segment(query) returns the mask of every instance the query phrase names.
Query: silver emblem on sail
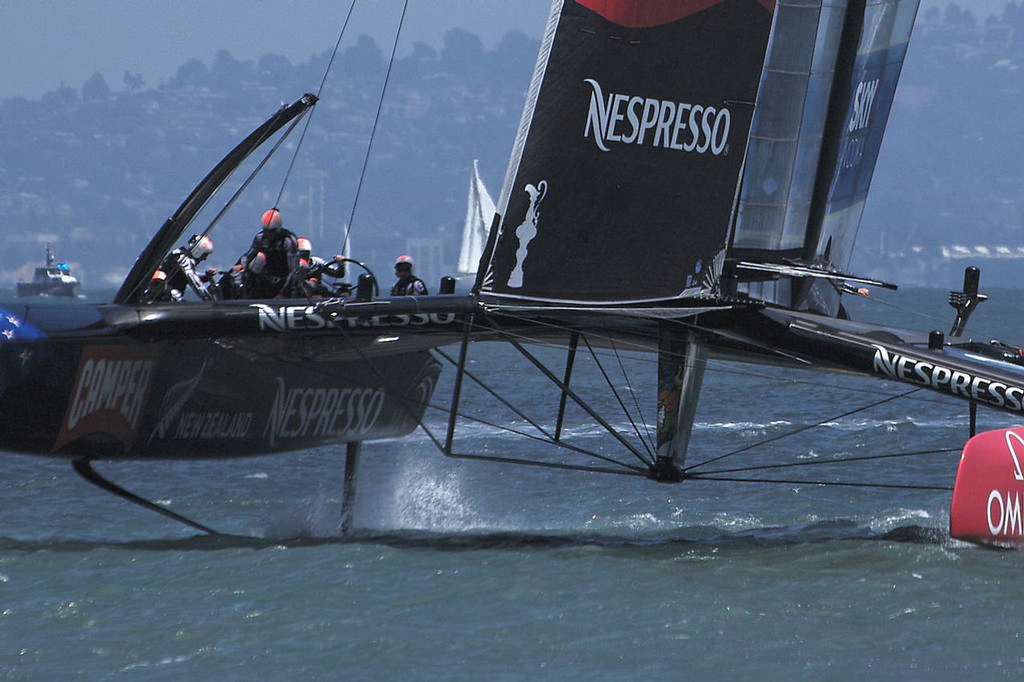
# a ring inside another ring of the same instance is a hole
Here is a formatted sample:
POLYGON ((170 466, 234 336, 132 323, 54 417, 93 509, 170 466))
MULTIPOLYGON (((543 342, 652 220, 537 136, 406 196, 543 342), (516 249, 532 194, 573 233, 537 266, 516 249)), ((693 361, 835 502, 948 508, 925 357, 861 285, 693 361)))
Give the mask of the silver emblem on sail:
POLYGON ((510 288, 520 288, 523 284, 523 263, 528 254, 530 242, 536 237, 540 203, 546 194, 547 186, 546 181, 540 181, 537 185, 527 184, 525 190, 529 196, 530 200, 529 206, 523 221, 515 230, 515 235, 518 241, 515 264, 510 274, 507 285, 510 288))

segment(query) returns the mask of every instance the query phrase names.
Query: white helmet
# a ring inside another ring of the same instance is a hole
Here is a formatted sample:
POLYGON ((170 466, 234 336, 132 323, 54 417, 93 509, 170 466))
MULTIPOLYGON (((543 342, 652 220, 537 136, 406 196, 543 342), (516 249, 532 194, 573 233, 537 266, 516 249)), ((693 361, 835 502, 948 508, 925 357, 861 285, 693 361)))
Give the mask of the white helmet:
POLYGON ((396 259, 394 264, 396 268, 402 265, 408 265, 411 273, 414 267, 414 260, 410 256, 406 255, 401 255, 396 259))
POLYGON ((190 239, 188 248, 191 255, 198 261, 203 260, 213 252, 214 248, 212 240, 208 236, 202 235, 203 236, 196 235, 190 239))

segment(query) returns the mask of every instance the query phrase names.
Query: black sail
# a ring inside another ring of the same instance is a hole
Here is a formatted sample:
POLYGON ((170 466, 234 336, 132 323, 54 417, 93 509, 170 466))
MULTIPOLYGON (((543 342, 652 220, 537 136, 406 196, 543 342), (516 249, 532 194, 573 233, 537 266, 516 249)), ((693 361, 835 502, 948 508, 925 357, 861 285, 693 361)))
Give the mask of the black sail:
POLYGON ((554 5, 498 207, 501 217, 481 282, 481 292, 504 299, 592 304, 668 300, 705 294, 714 286, 724 254, 757 90, 772 21, 774 3, 745 0, 564 0, 554 5))

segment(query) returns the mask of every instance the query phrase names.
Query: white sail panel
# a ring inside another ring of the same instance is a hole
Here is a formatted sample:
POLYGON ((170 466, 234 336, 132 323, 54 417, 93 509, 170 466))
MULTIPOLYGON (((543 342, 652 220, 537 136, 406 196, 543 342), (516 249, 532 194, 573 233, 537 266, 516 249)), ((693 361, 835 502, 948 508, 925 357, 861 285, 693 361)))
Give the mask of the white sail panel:
POLYGON ((478 162, 474 159, 472 168, 467 199, 467 209, 464 224, 458 266, 458 274, 475 274, 485 246, 490 225, 496 212, 494 202, 479 175, 478 162))

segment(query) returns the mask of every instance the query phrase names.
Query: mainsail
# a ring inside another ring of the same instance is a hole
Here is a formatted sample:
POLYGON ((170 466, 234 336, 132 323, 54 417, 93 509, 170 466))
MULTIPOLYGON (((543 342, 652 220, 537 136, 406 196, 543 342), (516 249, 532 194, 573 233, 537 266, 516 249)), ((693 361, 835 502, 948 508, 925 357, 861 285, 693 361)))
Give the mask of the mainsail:
POLYGON ((715 279, 715 265, 722 262, 775 3, 767 0, 555 0, 499 202, 501 219, 488 254, 480 292, 506 299, 594 304, 666 300, 706 294, 715 279))
POLYGON ((467 201, 467 206, 458 265, 458 273, 464 275, 476 273, 487 239, 489 228, 496 211, 494 202, 479 176, 478 161, 474 159, 472 168, 467 201))

